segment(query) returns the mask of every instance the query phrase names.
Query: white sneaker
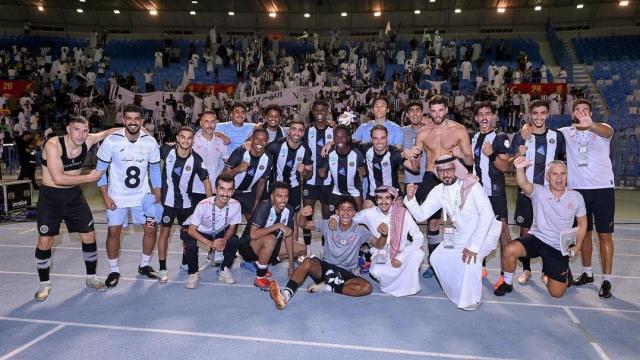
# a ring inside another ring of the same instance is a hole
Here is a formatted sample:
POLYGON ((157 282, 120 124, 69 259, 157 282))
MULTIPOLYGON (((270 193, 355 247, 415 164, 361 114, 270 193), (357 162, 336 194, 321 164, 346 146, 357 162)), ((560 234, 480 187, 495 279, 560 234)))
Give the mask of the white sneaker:
POLYGON ((41 283, 38 290, 37 291, 34 296, 36 301, 40 302, 44 301, 48 298, 51 287, 50 283, 46 282, 48 283, 41 283))
POLYGON ((225 284, 233 284, 236 282, 234 278, 231 273, 230 269, 228 268, 224 268, 224 269, 218 272, 218 281, 219 281, 225 284))
POLYGON ((532 275, 530 271, 526 270, 517 278, 518 283, 522 285, 524 285, 531 279, 532 275))
POLYGON ((103 283, 99 281, 97 277, 95 275, 87 278, 85 283, 87 287, 92 288, 99 292, 105 291, 107 290, 107 286, 103 283))
POLYGON ((160 283, 167 283, 168 281, 168 271, 166 270, 160 270, 158 273, 158 279, 160 283))
POLYGON ((311 293, 317 293, 330 291, 324 282, 321 282, 317 284, 315 283, 313 283, 308 286, 307 291, 311 293))
POLYGON ((187 279, 186 281, 185 288, 190 289, 195 289, 198 285, 200 280, 198 272, 193 274, 189 274, 187 279))

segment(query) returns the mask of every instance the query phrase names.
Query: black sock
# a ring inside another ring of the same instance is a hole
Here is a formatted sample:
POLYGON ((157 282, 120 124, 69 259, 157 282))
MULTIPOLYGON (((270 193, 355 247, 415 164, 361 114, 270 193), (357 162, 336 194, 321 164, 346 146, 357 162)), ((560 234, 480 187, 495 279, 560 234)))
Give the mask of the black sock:
POLYGON ((97 259, 98 255, 96 242, 88 244, 82 243, 82 249, 86 270, 87 275, 95 275, 96 273, 97 259))
POLYGON ((35 251, 36 265, 40 282, 45 282, 50 280, 49 274, 51 262, 51 253, 52 255, 51 249, 47 250, 42 250, 37 247, 35 251))
POLYGON ((182 261, 182 265, 186 265, 187 263, 186 257, 186 253, 184 249, 183 248, 182 261))
POLYGON ((325 244, 325 239, 324 234, 321 238, 321 243, 323 247, 325 244))
POLYGON ((303 232, 303 237, 305 245, 307 245, 307 246, 311 244, 312 236, 311 231, 306 229, 304 229, 303 232))
POLYGON ((299 287, 299 284, 298 284, 294 281, 290 279, 287 283, 285 287, 289 289, 293 292, 291 293, 295 293, 299 287))
POLYGON ((268 269, 268 267, 266 267, 263 269, 262 269, 258 267, 256 272, 256 276, 259 277, 265 277, 267 273, 268 269))
POLYGON ((483 259, 482 264, 483 267, 486 267, 486 259, 487 258, 483 259))
POLYGON ((159 260, 159 263, 160 271, 165 270, 167 270, 166 263, 166 259, 164 260, 159 260))

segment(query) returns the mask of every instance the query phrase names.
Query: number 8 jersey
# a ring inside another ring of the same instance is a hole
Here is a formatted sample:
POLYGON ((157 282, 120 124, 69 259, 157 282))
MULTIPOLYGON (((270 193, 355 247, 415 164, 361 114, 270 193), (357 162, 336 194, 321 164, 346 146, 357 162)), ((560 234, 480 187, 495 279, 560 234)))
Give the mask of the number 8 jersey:
POLYGON ((125 137, 125 129, 121 129, 107 137, 100 146, 97 155, 98 159, 109 164, 108 175, 108 195, 116 204, 120 208, 141 206, 142 200, 145 194, 149 193, 148 166, 160 162, 159 145, 153 137, 141 132, 138 139, 132 142, 125 137))

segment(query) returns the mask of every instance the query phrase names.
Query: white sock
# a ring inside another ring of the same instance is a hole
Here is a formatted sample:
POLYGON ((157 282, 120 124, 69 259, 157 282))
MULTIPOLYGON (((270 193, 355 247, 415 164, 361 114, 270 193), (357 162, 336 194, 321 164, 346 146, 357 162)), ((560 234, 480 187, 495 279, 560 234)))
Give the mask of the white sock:
POLYGON ((605 274, 601 275, 603 276, 603 281, 607 281, 611 282, 611 274, 605 274))
POLYGON ((504 282, 509 285, 512 285, 512 282, 514 274, 513 272, 504 272, 503 279, 504 277, 504 282))
POLYGON ((110 272, 115 272, 119 273, 120 271, 119 266, 119 262, 118 258, 114 258, 116 259, 108 259, 109 264, 110 268, 110 272))
POLYGON ((140 267, 144 267, 149 265, 151 257, 151 255, 148 255, 142 254, 142 258, 141 260, 140 267))
POLYGON ((590 277, 594 276, 593 275, 593 271, 591 266, 587 267, 583 266, 583 272, 587 274, 590 277))

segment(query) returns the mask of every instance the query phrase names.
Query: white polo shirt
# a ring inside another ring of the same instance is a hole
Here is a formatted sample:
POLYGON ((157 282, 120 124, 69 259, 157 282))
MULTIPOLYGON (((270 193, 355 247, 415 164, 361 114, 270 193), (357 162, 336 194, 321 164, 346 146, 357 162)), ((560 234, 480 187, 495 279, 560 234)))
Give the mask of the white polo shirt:
MULTIPOLYGON (((214 135, 211 141, 207 140, 202 134, 200 129, 195 135, 193 149, 197 154, 201 156, 207 169, 212 187, 215 187, 215 181, 223 169, 226 161, 229 157, 229 153, 227 147, 222 140, 214 135)), ((205 193, 204 184, 196 177, 193 184, 193 192, 203 194, 205 193)))
POLYGON ((610 139, 599 136, 591 131, 582 131, 578 130, 573 127, 565 127, 558 129, 565 136, 568 174, 568 187, 575 189, 591 189, 612 188, 615 186, 611 160, 610 157, 610 139), (579 166, 579 158, 580 152, 582 147, 586 147, 587 158, 587 166, 579 166))

